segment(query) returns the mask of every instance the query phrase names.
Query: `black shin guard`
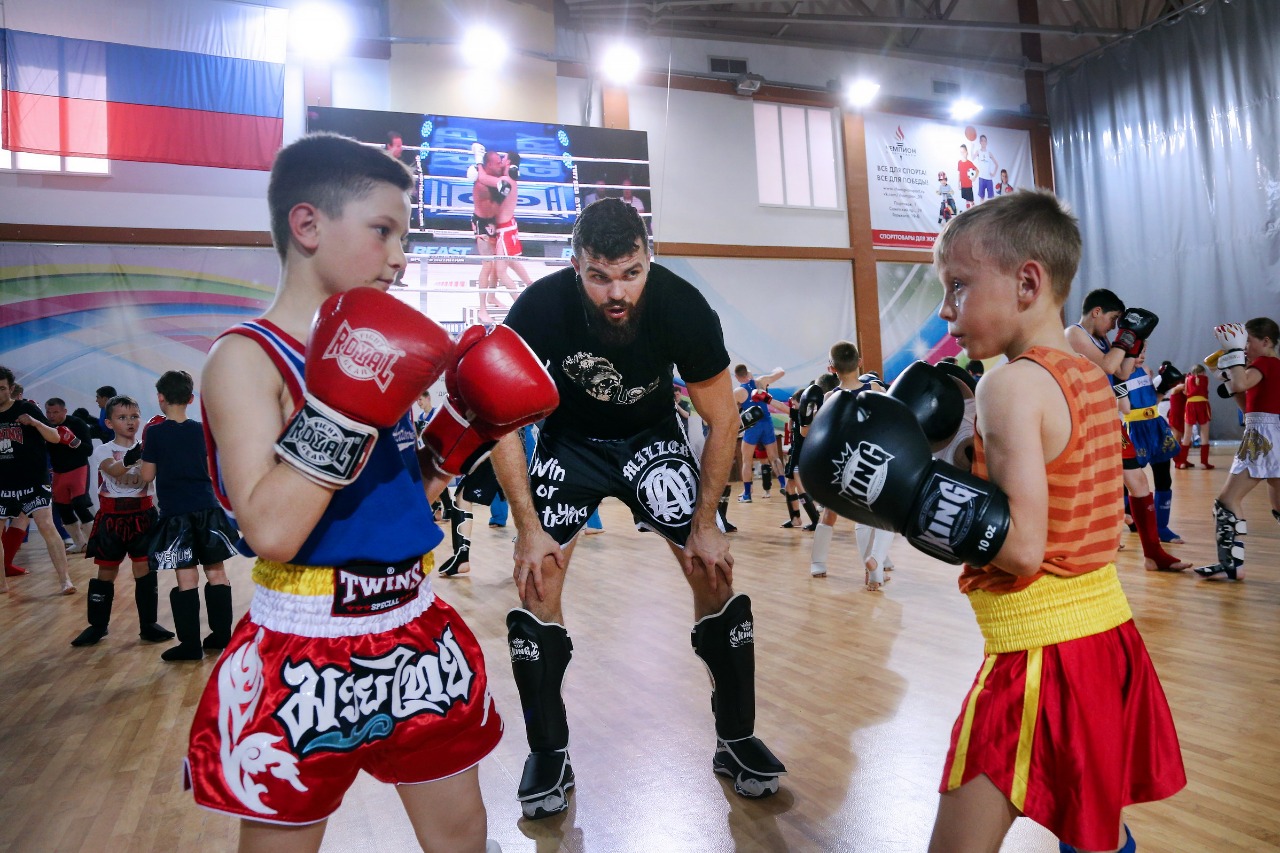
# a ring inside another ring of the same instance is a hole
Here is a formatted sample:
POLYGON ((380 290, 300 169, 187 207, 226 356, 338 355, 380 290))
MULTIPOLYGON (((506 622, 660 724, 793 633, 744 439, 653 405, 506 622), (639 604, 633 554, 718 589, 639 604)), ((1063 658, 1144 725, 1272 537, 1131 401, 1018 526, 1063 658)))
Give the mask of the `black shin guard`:
POLYGON ((712 707, 716 722, 716 734, 722 739, 735 740, 753 735, 755 711, 754 686, 754 654, 753 621, 749 597, 737 593, 717 614, 700 619, 690 632, 694 651, 707 667, 712 683, 712 707))
POLYGON ((72 646, 83 646, 94 645, 107 635, 114 596, 114 584, 93 577, 88 583, 87 605, 88 627, 72 641, 72 646))
POLYGON ((526 610, 516 608, 507 615, 509 649, 514 677, 519 691, 531 753, 525 761, 518 792, 523 814, 530 819, 540 819, 566 810, 568 791, 576 784, 567 749, 568 739, 567 716, 561 692, 564 675, 572 655, 572 642, 565 628, 558 624, 542 622, 526 610))
POLYGON ((727 510, 729 506, 731 491, 731 487, 726 485, 718 501, 717 510, 725 532, 736 532, 737 528, 727 519, 727 510))
POLYGON ((135 599, 139 620, 140 630, 139 635, 142 640, 149 642, 158 642, 174 639, 174 633, 157 624, 158 606, 158 580, 155 572, 151 571, 139 578, 135 578, 135 599))
POLYGON ((181 590, 175 587, 170 592, 170 603, 179 644, 162 653, 161 658, 168 662, 201 660, 204 656, 200 638, 200 598, 198 589, 181 590))
POLYGON ((800 512, 798 504, 798 496, 784 490, 784 496, 786 500, 789 519, 787 526, 795 528, 799 526, 800 516, 800 512))
POLYGON ((715 772, 732 778, 735 791, 744 797, 767 797, 778 790, 778 776, 786 772, 785 767, 754 734, 755 711, 754 690, 754 629, 749 597, 739 593, 729 600, 719 613, 699 620, 692 629, 691 639, 694 650, 707 667, 712 683, 712 709, 716 720, 717 747, 713 762, 715 772))
POLYGON ((763 491, 767 492, 771 490, 773 479, 773 470, 770 464, 761 464, 761 479, 763 491))
POLYGON ((819 514, 812 500, 807 492, 800 492, 799 499, 804 510, 809 519, 812 526, 818 524, 819 514))
POLYGON ((1215 501, 1215 527, 1218 561, 1216 565, 1202 567, 1194 570, 1201 578, 1212 579, 1223 578, 1234 581, 1244 577, 1244 544, 1242 539, 1247 533, 1247 523, 1227 508, 1219 501, 1215 501))
POLYGON ((232 628, 232 588, 230 584, 216 585, 206 583, 204 588, 206 613, 210 634, 203 640, 202 647, 208 650, 223 650, 229 645, 232 628))
POLYGON ((508 642, 513 674, 521 699, 530 749, 534 751, 564 750, 568 742, 567 716, 561 692, 563 679, 572 655, 572 642, 565 628, 560 624, 542 622, 527 610, 516 608, 507 614, 508 642))

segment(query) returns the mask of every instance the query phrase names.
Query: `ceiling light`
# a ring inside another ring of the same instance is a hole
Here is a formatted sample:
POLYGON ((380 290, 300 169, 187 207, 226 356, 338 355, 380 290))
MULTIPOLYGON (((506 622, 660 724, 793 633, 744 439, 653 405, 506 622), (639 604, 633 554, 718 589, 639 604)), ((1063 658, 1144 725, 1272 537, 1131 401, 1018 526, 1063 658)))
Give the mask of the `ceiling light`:
POLYGON ((880 84, 866 79, 860 79, 851 83, 846 90, 846 96, 849 103, 855 107, 865 107, 873 101, 881 88, 880 84))
POLYGON ((637 52, 629 46, 622 44, 615 44, 606 51, 603 57, 601 65, 604 75, 609 81, 619 85, 625 85, 633 81, 640 71, 641 61, 637 52))
POLYGON ((502 35, 486 26, 474 26, 466 32, 461 43, 461 47, 465 60, 472 65, 484 65, 490 68, 500 65, 505 58, 508 50, 506 42, 502 35))
POLYGON ((329 3, 314 2, 299 5, 290 12, 289 22, 292 44, 297 51, 312 59, 333 59, 345 50, 351 39, 351 27, 346 15, 340 8, 329 3))
POLYGON ((959 121, 967 120, 979 114, 983 109, 982 105, 968 99, 958 99, 951 105, 950 115, 952 119, 959 121))

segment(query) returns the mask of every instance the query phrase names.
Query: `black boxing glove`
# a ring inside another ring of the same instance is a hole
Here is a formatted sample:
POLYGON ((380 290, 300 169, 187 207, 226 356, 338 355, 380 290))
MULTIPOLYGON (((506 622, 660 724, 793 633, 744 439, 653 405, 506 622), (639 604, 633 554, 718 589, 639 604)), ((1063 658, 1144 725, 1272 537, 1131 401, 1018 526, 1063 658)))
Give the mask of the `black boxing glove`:
POLYGON ((1111 346, 1121 348, 1129 357, 1136 357, 1142 350, 1146 341, 1157 326, 1159 319, 1153 312, 1139 308, 1130 308, 1118 321, 1118 330, 1111 346))
POLYGON ((143 444, 139 440, 134 446, 127 450, 122 458, 122 464, 127 468, 131 467, 137 463, 141 458, 143 450, 143 444))
POLYGON ((1159 369, 1159 378, 1155 385, 1155 389, 1158 394, 1163 394, 1185 381, 1185 375, 1169 362, 1164 362, 1159 369))
POLYGON ((808 427, 812 422, 818 411, 821 407, 825 396, 820 387, 815 384, 810 384, 802 393, 798 405, 798 413, 797 420, 800 427, 808 427))
POLYGON ((888 394, 861 394, 845 390, 832 395, 811 424, 799 465, 802 480, 815 500, 844 517, 904 534, 912 546, 945 562, 985 565, 998 553, 1009 531, 1008 498, 993 484, 931 457, 927 439, 909 408, 888 394))
POLYGON ((739 436, 756 424, 763 420, 765 416, 764 412, 759 406, 751 406, 741 411, 740 416, 740 425, 739 436))
POLYGON ((513 164, 508 167, 507 173, 508 177, 514 181, 519 181, 519 166, 514 164, 513 164))
POLYGON ((907 367, 894 381, 888 390, 888 394, 903 403, 911 412, 930 443, 937 443, 947 440, 958 431, 964 416, 964 396, 955 380, 942 369, 917 360, 907 367))

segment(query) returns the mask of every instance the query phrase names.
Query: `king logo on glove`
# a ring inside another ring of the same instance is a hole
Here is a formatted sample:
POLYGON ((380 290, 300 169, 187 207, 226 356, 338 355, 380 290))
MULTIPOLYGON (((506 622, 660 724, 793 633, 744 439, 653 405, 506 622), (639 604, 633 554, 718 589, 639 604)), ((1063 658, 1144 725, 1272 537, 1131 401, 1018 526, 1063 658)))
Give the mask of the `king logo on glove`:
POLYGON ((394 376, 394 365, 406 352, 391 345, 383 334, 374 329, 366 328, 353 329, 344 319, 336 335, 324 352, 323 359, 335 359, 344 374, 359 381, 372 379, 382 391, 386 391, 394 376))
POLYGON ((838 470, 838 477, 834 482, 839 486, 842 495, 869 508, 878 499, 885 484, 888 472, 888 464, 894 457, 879 446, 862 440, 856 449, 846 443, 845 451, 839 459, 833 461, 838 470))

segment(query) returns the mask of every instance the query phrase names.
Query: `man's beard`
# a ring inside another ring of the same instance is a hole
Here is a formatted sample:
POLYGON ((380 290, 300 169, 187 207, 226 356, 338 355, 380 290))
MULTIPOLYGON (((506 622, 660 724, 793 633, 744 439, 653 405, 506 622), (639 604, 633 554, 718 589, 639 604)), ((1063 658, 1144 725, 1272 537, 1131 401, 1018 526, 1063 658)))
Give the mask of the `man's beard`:
POLYGON ((598 306, 589 297, 580 276, 576 278, 577 287, 589 328, 596 337, 607 346, 620 346, 632 344, 637 339, 644 310, 646 288, 642 290, 639 299, 633 304, 624 300, 610 301, 598 306), (625 319, 621 321, 612 320, 605 312, 612 307, 624 307, 629 309, 625 319))

